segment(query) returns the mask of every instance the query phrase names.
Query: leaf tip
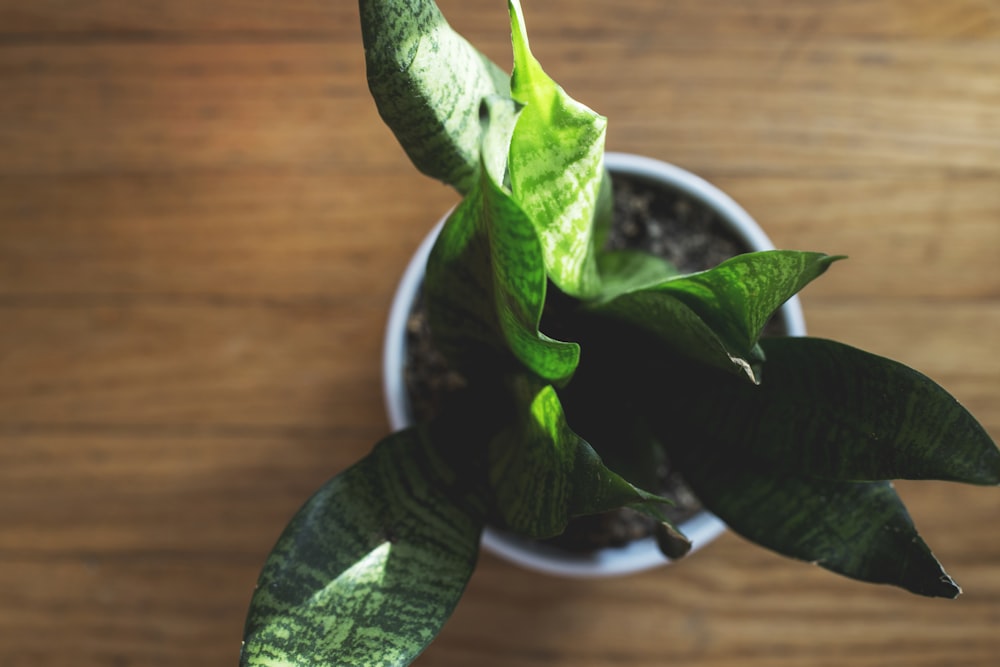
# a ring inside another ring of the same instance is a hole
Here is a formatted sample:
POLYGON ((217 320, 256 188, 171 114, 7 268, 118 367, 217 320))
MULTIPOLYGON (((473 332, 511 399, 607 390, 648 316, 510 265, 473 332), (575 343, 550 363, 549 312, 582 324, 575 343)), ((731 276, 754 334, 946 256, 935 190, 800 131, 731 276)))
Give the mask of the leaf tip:
POLYGON ((911 580, 907 586, 904 582, 903 587, 913 593, 929 597, 949 599, 957 599, 963 592, 961 588, 943 568, 938 563, 939 571, 937 578, 928 577, 922 581, 918 580, 911 580))
POLYGON ((939 597, 947 599, 957 599, 963 592, 962 588, 947 574, 943 572, 939 578, 939 583, 928 595, 935 597, 939 597))
POLYGON ((692 543, 686 536, 668 522, 661 522, 657 524, 655 531, 655 539, 660 550, 668 559, 675 560, 682 558, 690 552, 692 548, 692 543))
POLYGON ((761 381, 751 364, 746 360, 741 357, 732 355, 728 355, 732 363, 755 385, 760 385, 761 381))
POLYGON ((820 275, 824 273, 834 264, 841 261, 849 259, 849 256, 845 254, 840 254, 834 255, 824 254, 819 261, 819 273, 820 275))

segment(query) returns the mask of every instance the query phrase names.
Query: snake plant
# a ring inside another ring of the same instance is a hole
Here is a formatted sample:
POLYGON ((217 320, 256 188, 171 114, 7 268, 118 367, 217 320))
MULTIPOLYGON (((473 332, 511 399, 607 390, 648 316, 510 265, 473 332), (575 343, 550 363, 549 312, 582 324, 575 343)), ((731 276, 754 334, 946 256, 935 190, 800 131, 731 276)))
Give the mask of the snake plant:
POLYGON ((359 0, 368 82, 378 110, 418 169, 453 186, 463 198, 445 223, 428 262, 423 291, 436 344, 468 383, 434 419, 388 436, 363 459, 327 482, 291 520, 263 567, 247 619, 241 665, 406 665, 431 642, 459 600, 476 563, 480 534, 487 522, 537 539, 559 535, 572 517, 628 506, 653 517, 664 526, 660 542, 667 553, 680 556, 690 544, 661 512, 666 499, 604 465, 599 450, 664 451, 705 505, 737 533, 768 548, 859 580, 892 584, 925 596, 955 597, 960 591, 919 536, 889 480, 903 478, 1000 485, 1000 451, 973 417, 934 381, 898 363, 832 341, 808 338, 761 338, 762 328, 777 308, 840 258, 814 252, 772 251, 740 255, 706 271, 684 275, 661 259, 636 252, 604 250, 611 218, 610 186, 603 162, 606 119, 571 98, 543 70, 531 53, 518 0, 509 0, 514 68, 510 77, 450 28, 433 0, 359 0))

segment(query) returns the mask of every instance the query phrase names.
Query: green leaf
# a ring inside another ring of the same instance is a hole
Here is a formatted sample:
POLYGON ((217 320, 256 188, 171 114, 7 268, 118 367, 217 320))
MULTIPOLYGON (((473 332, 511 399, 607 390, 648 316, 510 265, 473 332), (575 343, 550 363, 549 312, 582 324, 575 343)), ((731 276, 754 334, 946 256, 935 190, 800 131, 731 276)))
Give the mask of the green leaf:
POLYGON ((500 183, 513 120, 517 114, 512 100, 489 99, 485 111, 480 177, 475 187, 449 218, 431 254, 426 280, 432 329, 439 344, 462 367, 483 362, 484 349, 510 352, 530 370, 546 380, 561 383, 571 376, 580 358, 577 344, 557 341, 542 334, 538 329, 546 294, 547 283, 540 245, 531 222, 500 183))
POLYGON ((617 269, 624 279, 608 280, 599 300, 587 306, 591 312, 625 321, 652 335, 676 351, 692 359, 729 372, 741 372, 757 383, 757 366, 762 359, 756 343, 766 322, 782 304, 839 258, 817 253, 790 251, 763 251, 736 256, 707 271, 668 278, 658 284, 649 285, 650 278, 636 269, 631 276, 625 270, 617 269))
MULTIPOLYGON (((491 444, 490 480, 495 492, 498 508, 509 528, 534 538, 551 537, 562 533, 570 517, 597 513, 628 505, 642 507, 650 504, 670 502, 635 487, 607 468, 589 444, 572 431, 566 422, 558 396, 550 384, 539 388, 533 382, 522 379, 516 383, 515 393, 522 408, 518 420, 497 436, 491 444)), ((663 519, 653 508, 648 510, 663 519)))
MULTIPOLYGON (((511 16, 514 65, 511 81, 511 95, 525 106, 512 140, 510 155, 510 177, 513 196, 534 224, 541 242, 546 269, 551 280, 564 292, 574 297, 588 297, 598 293, 600 282, 595 259, 595 211, 601 196, 605 173, 603 162, 606 119, 573 99, 545 73, 530 51, 520 4, 517 0, 508 2, 511 16)), ((608 204, 605 198, 601 209, 606 211, 608 204)))
POLYGON ((666 260, 644 252, 629 250, 601 252, 597 257, 602 283, 602 293, 620 294, 638 291, 656 286, 680 274, 678 270, 666 260))
POLYGON ((772 471, 742 457, 706 456, 702 449, 678 447, 674 457, 699 499, 734 531, 750 540, 787 556, 811 562, 830 570, 863 581, 892 584, 921 595, 955 598, 962 591, 944 571, 916 530, 905 508, 889 482, 852 483, 804 478, 772 471))
POLYGON ((671 279, 661 284, 659 289, 678 298, 699 315, 718 335, 732 355, 744 358, 748 357, 768 320, 782 304, 827 270, 830 264, 844 257, 808 252, 773 250, 738 255, 709 270, 671 279))
POLYGON ((359 4, 369 87, 380 114, 417 168, 424 173, 452 185, 463 194, 471 189, 478 175, 480 135, 479 111, 482 98, 493 95, 510 96, 509 77, 449 26, 433 0, 360 0, 359 4))
POLYGON ((959 592, 918 535, 887 478, 933 478, 985 484, 1000 483, 1000 453, 982 428, 952 397, 926 377, 898 363, 833 342, 806 338, 775 338, 760 341, 767 360, 762 384, 755 387, 725 374, 674 364, 672 382, 685 388, 682 393, 656 388, 645 400, 645 409, 672 458, 701 500, 737 532, 761 545, 861 580, 893 584, 924 595, 955 597, 959 592))
POLYGON ((798 474, 839 480, 936 479, 988 485, 1000 484, 1000 450, 977 420, 944 389, 924 375, 897 362, 831 341, 808 338, 775 338, 761 341, 767 359, 763 384, 755 388, 721 376, 703 377, 699 389, 675 400, 675 411, 707 426, 713 437, 734 451, 748 451, 771 462, 773 466, 798 474))
POLYGON ((621 328, 619 335, 622 345, 628 345, 627 340, 635 340, 634 335, 635 330, 645 333, 666 349, 687 358, 727 372, 741 371, 754 378, 753 370, 749 361, 731 355, 719 337, 699 315, 682 301, 670 294, 652 289, 642 289, 623 294, 607 301, 599 301, 585 304, 584 311, 605 320, 613 320, 629 325, 621 328))
POLYGON ((476 562, 484 512, 481 501, 462 487, 449 468, 443 465, 417 431, 411 429, 394 434, 378 444, 368 457, 324 485, 293 518, 266 561, 247 618, 241 664, 245 667, 336 665, 407 665, 427 646, 450 615, 466 585, 476 562))

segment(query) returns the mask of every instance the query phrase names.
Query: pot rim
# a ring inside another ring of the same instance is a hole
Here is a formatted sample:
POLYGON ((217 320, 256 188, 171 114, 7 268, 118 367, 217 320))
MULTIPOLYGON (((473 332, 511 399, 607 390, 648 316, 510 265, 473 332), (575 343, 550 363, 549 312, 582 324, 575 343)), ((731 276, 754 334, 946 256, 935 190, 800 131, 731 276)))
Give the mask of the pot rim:
MULTIPOLYGON (((672 561, 663 556, 652 537, 634 541, 623 547, 611 547, 584 554, 572 553, 491 528, 485 527, 480 545, 488 551, 525 568, 554 575, 588 578, 624 575, 668 564, 672 561)), ((388 419, 393 430, 399 430, 411 424, 409 399, 405 388, 403 371, 406 360, 406 325, 414 298, 422 280, 429 254, 449 212, 435 226, 421 243, 404 271, 391 305, 383 345, 383 387, 388 419)), ((723 223, 743 240, 752 251, 774 249, 774 245, 754 219, 728 195, 704 179, 680 167, 655 159, 627 153, 606 152, 605 162, 610 171, 665 185, 684 192, 717 211, 723 223)), ((725 532, 725 523, 709 512, 703 510, 677 527, 691 540, 693 553, 725 532)), ((791 336, 804 336, 806 331, 800 300, 795 296, 780 307, 791 336)))

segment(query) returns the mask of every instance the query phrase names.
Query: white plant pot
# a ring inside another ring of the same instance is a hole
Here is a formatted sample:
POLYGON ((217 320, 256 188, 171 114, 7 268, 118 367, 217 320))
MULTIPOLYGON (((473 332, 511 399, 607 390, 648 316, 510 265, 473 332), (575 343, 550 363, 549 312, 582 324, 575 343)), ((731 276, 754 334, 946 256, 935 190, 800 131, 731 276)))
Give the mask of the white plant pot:
MULTIPOLYGON (((550 574, 573 577, 602 577, 633 573, 669 563, 651 537, 633 542, 623 547, 607 548, 584 554, 570 552, 486 527, 481 542, 484 549, 528 569, 550 574)), ((703 179, 679 167, 653 159, 628 154, 608 152, 605 163, 612 172, 660 183, 671 189, 682 191, 716 211, 721 221, 728 227, 752 250, 773 250, 774 245, 753 218, 729 196, 703 179)), ((395 431, 412 424, 403 371, 406 360, 406 324, 413 302, 421 284, 428 256, 443 222, 444 217, 424 240, 407 266, 392 303, 384 342, 383 379, 386 404, 390 425, 395 431)), ((692 542, 692 552, 706 545, 725 531, 725 525, 711 513, 703 511, 678 526, 692 542)), ((796 296, 780 308, 790 336, 801 336, 806 334, 801 305, 796 296)))

